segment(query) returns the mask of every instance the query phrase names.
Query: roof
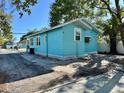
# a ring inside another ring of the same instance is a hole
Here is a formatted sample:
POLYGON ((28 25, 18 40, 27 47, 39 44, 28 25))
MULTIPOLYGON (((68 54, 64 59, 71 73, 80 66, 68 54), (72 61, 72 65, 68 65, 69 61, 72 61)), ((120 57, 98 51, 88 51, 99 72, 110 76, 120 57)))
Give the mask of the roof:
POLYGON ((94 29, 99 32, 99 30, 90 22, 84 18, 80 18, 73 20, 62 24, 51 28, 44 31, 40 31, 31 35, 24 37, 26 38, 30 37, 41 34, 42 33, 49 32, 50 31, 64 26, 75 22, 80 22, 88 28, 90 29, 94 29))

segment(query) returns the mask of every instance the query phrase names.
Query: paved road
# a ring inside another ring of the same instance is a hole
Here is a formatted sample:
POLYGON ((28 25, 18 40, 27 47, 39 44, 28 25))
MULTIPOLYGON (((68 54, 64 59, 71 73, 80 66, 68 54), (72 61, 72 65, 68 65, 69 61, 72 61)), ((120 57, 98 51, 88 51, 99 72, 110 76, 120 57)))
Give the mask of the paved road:
POLYGON ((40 66, 32 63, 28 61, 21 57, 19 53, 17 51, 5 50, 0 50, 0 73, 4 73, 5 74, 6 72, 6 75, 3 75, 7 77, 6 78, 5 82, 11 82, 26 78, 31 77, 45 73, 46 73, 46 72, 43 67, 40 66))

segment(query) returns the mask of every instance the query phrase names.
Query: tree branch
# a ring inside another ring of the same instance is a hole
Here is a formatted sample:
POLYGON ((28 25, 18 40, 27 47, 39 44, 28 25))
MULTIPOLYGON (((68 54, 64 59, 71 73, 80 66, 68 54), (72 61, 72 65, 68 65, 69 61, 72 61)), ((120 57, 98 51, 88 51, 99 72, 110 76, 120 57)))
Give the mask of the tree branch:
POLYGON ((116 13, 118 20, 119 18, 120 24, 121 22, 121 16, 120 11, 121 11, 119 3, 120 0, 115 0, 115 4, 117 11, 117 15, 116 13))
MULTIPOLYGON (((95 7, 99 9, 104 9, 108 10, 109 9, 105 7, 101 7, 97 6, 95 7)), ((111 12, 116 15, 116 12, 112 11, 111 12)))
POLYGON ((118 14, 120 11, 120 9, 119 0, 115 0, 115 4, 118 14))
MULTIPOLYGON (((108 10, 112 16, 114 16, 113 13, 114 13, 111 9, 109 4, 107 2, 107 0, 101 0, 107 7, 108 10)), ((109 2, 111 1, 108 0, 108 1, 109 2)))
POLYGON ((97 7, 96 8, 102 9, 106 9, 108 8, 102 7, 95 6, 97 7))

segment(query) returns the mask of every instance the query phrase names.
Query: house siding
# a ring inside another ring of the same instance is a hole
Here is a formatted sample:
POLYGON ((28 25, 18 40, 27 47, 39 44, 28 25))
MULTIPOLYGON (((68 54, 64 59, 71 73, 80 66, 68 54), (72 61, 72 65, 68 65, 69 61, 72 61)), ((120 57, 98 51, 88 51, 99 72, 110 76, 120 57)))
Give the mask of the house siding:
POLYGON ((38 35, 40 36, 40 46, 37 46, 36 43, 36 37, 38 36, 35 36, 35 53, 41 55, 46 55, 46 41, 45 43, 44 38, 45 34, 38 35))
POLYGON ((97 33, 94 32, 96 31, 88 30, 86 31, 84 31, 84 36, 88 36, 92 39, 91 40, 89 44, 85 44, 84 47, 85 45, 85 54, 88 53, 97 52, 97 33))
POLYGON ((64 52, 64 56, 67 57, 77 57, 85 55, 92 52, 97 52, 97 33, 94 31, 82 28, 82 27, 74 25, 75 24, 71 24, 69 25, 68 25, 63 28, 64 34, 63 38, 64 40, 63 39, 64 43, 64 50, 63 50, 64 52), (74 28, 80 28, 81 30, 81 40, 79 41, 75 41, 74 38, 74 28), (89 45, 84 42, 84 37, 86 36, 90 36, 91 38, 91 40, 90 45, 89 45))
POLYGON ((64 58, 73 57, 78 57, 83 56, 90 53, 95 52, 97 52, 97 31, 90 30, 85 28, 78 24, 78 25, 71 23, 73 24, 69 24, 62 27, 60 27, 56 29, 50 30, 52 31, 47 32, 37 35, 36 35, 32 37, 34 42, 33 45, 30 45, 30 48, 34 48, 35 50, 35 54, 43 55, 47 56, 56 57, 62 57, 60 58, 66 57, 64 58), (79 41, 75 41, 74 38, 74 28, 80 28, 81 30, 81 40, 79 41), (90 44, 86 44, 84 38, 86 36, 90 36, 91 38, 90 44), (39 36, 40 36, 40 46, 37 46, 36 43, 36 37, 39 36))
POLYGON ((72 24, 69 25, 65 26, 64 29, 64 56, 71 57, 75 57, 79 55, 83 55, 84 53, 84 44, 83 39, 82 36, 83 38, 83 33, 82 32, 83 32, 81 28, 81 39, 81 40, 77 42, 74 40, 74 28, 80 28, 72 24))
POLYGON ((31 37, 29 39, 29 44, 30 48, 35 48, 35 37, 31 37), (33 38, 33 45, 30 44, 30 39, 32 39, 33 38))
POLYGON ((30 48, 34 48, 35 52, 35 54, 37 54, 46 56, 49 55, 47 56, 63 57, 63 33, 62 28, 58 28, 60 29, 56 29, 48 33, 44 33, 36 36, 31 37, 30 39, 33 38, 33 45, 30 45, 30 48), (36 37, 39 36, 40 36, 40 46, 37 46, 36 43, 36 37), (46 36, 48 37, 45 37, 46 36))
POLYGON ((48 56, 56 56, 63 57, 63 29, 61 28, 57 29, 56 29, 48 33, 48 56))

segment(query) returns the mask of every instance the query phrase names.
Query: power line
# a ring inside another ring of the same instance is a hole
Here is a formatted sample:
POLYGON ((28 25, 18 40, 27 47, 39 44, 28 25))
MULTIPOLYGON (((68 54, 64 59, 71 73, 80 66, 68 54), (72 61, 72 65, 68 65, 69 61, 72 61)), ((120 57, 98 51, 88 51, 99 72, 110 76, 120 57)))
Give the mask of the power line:
POLYGON ((14 34, 27 34, 25 33, 11 33, 14 34))

